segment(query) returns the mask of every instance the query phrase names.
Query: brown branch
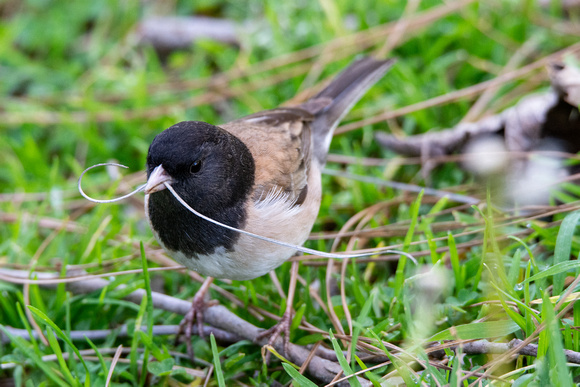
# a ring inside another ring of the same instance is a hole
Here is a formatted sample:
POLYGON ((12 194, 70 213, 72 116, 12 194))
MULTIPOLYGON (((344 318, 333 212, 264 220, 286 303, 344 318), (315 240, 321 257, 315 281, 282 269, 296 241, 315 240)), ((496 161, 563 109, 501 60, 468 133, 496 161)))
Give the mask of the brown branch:
MULTIPOLYGON (((523 341, 518 339, 514 339, 507 343, 490 343, 485 340, 481 340, 463 345, 463 352, 467 354, 480 354, 491 353, 500 354, 517 347, 521 345, 523 341)), ((528 344, 518 348, 517 353, 521 355, 537 357, 538 351, 538 345, 534 344, 528 344)), ((571 363, 580 364, 580 353, 570 350, 564 350, 567 361, 571 363)))
POLYGON ((448 197, 450 200, 462 203, 473 204, 478 204, 482 201, 479 199, 451 192, 410 184, 398 182, 390 181, 370 176, 366 176, 325 168, 322 172, 327 175, 342 177, 367 183, 376 185, 377 186, 384 186, 411 192, 419 192, 424 191, 425 195, 430 195, 438 197, 448 197))
MULTIPOLYGON (((504 354, 515 349, 517 349, 515 353, 519 355, 537 357, 538 351, 538 345, 534 344, 527 344, 521 345, 525 342, 516 338, 507 343, 502 343, 490 342, 487 340, 480 340, 469 342, 463 342, 449 346, 443 345, 442 347, 447 348, 456 352, 460 350, 464 354, 472 355, 481 354, 504 354)), ((580 364, 580 352, 576 352, 571 350, 563 350, 568 362, 576 364, 580 364)), ((438 347, 428 353, 432 356, 439 358, 444 356, 444 351, 438 347)))
POLYGON ((198 16, 188 17, 152 17, 146 18, 139 23, 136 30, 136 34, 142 44, 150 44, 156 49, 162 51, 169 51, 181 49, 189 49, 195 41, 202 39, 208 39, 225 43, 238 45, 240 42, 236 24, 232 20, 215 18, 201 17, 198 16))
MULTIPOLYGON (((268 343, 268 338, 257 340, 258 335, 264 330, 242 319, 221 305, 215 305, 207 308, 204 312, 204 320, 207 324, 253 342, 258 345, 263 346, 268 343)), ((307 367, 307 371, 316 378, 327 383, 331 382, 337 374, 343 371, 337 363, 313 355, 307 367)), ((157 292, 152 292, 152 301, 153 307, 181 315, 185 315, 189 310, 192 304, 188 301, 182 300, 157 292)), ((99 278, 87 279, 86 275, 84 280, 77 282, 67 282, 66 289, 77 294, 83 294, 98 291, 105 287, 111 285, 109 281, 99 278)), ((290 343, 286 355, 289 360, 300 366, 309 358, 310 352, 307 348, 290 343)), ((147 293, 143 288, 126 295, 124 299, 140 305, 147 293)), ((28 277, 28 273, 6 270, 1 270, 6 274, 10 274, 15 278, 24 276, 28 277)), ((283 353, 283 339, 278 337, 273 346, 278 352, 283 353)), ((361 385, 367 387, 373 386, 369 381, 363 378, 358 378, 361 385)), ((43 286, 53 287, 57 284, 48 284, 43 286)), ((47 277, 48 273, 40 273, 47 277)), ((52 278, 58 278, 56 274, 52 278)), ((118 289, 125 287, 121 285, 118 289)), ((5 275, 4 280, 9 276, 5 275)))
MULTIPOLYGON (((89 330, 71 330, 68 336, 71 341, 83 341, 87 338, 93 341, 105 340, 113 334, 120 338, 131 337, 129 333, 127 325, 123 325, 115 329, 89 330)), ((203 326, 203 333, 204 337, 209 337, 212 333, 218 342, 225 343, 235 343, 241 340, 239 336, 223 330, 210 326, 203 326)), ((179 325, 157 325, 153 327, 152 336, 176 335, 179 331, 179 325)), ((27 329, 21 329, 8 326, 3 326, 10 334, 28 340, 32 339, 27 329)), ((6 344, 10 341, 8 336, 0 331, 0 343, 6 344)), ((197 324, 192 327, 194 335, 199 335, 197 324)), ((32 330, 32 337, 38 340, 38 333, 32 330)), ((147 327, 142 325, 141 330, 147 332, 147 327)))
POLYGON ((566 55, 580 50, 580 42, 571 46, 542 58, 518 69, 481 83, 470 86, 466 88, 451 92, 423 101, 394 110, 385 112, 369 118, 354 122, 338 127, 335 133, 340 134, 372 124, 412 113, 418 111, 467 98, 473 98, 491 87, 495 87, 527 76, 531 73, 566 55))
POLYGON ((21 221, 30 221, 38 224, 38 227, 56 230, 63 228, 66 231, 71 232, 82 233, 86 232, 86 227, 78 223, 69 220, 46 217, 41 217, 28 213, 4 213, 0 212, 0 223, 15 223, 21 221))

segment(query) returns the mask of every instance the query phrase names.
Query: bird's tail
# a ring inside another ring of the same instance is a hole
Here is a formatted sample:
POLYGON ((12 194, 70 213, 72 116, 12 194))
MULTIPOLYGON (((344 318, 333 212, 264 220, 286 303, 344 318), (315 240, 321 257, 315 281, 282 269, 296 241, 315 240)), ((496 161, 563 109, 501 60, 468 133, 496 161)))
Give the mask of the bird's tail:
POLYGON ((365 57, 355 61, 335 78, 326 88, 301 106, 307 110, 311 111, 315 117, 312 126, 314 145, 314 155, 322 166, 325 162, 334 130, 342 119, 367 91, 372 86, 387 72, 394 63, 394 59, 380 60, 369 57, 365 57))

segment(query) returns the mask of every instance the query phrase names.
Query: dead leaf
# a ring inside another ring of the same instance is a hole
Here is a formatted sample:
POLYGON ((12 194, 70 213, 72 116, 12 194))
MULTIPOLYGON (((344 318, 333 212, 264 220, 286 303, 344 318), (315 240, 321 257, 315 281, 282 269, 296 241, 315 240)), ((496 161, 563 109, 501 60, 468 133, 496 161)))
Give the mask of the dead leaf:
POLYGON ((445 155, 461 150, 468 141, 490 135, 503 133, 507 151, 527 151, 539 149, 547 138, 562 144, 565 151, 575 153, 580 151, 580 115, 578 109, 580 102, 580 70, 557 62, 549 66, 552 89, 545 93, 533 95, 524 98, 516 105, 497 115, 490 116, 473 123, 462 123, 451 129, 400 138, 381 132, 376 133, 376 139, 383 146, 403 155, 424 158, 445 155))

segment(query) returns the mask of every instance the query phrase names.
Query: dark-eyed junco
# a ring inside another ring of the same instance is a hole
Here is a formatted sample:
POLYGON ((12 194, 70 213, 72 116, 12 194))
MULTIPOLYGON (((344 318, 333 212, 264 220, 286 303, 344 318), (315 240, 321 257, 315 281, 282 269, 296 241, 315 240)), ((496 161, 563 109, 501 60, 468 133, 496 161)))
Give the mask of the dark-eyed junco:
POLYGON ((296 245, 302 245, 306 240, 318 214, 321 197, 321 169, 324 165, 334 129, 352 107, 374 83, 378 81, 392 65, 393 60, 381 60, 365 57, 354 62, 331 82, 325 89, 306 102, 295 107, 282 107, 253 114, 219 126, 197 121, 184 121, 172 126, 156 136, 149 149, 147 160, 147 184, 145 190, 145 210, 155 236, 165 251, 178 262, 206 276, 239 280, 253 279, 274 269, 290 258, 296 250, 250 237, 208 222, 185 209, 166 188, 164 182, 169 182, 175 191, 195 210, 222 223, 254 233, 296 245))

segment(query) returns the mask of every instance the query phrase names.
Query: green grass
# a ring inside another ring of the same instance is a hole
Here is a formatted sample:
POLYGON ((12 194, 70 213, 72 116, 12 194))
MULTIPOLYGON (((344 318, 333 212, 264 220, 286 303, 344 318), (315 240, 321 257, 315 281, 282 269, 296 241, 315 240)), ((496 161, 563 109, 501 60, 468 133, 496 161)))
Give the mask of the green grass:
MULTIPOLYGON (((421 25, 415 16, 445 7, 445 2, 425 0, 411 16, 405 12, 406 2, 297 1, 176 1, 172 2, 100 1, 85 2, 4 0, 0 8, 0 269, 69 274, 80 271, 98 274, 165 266, 143 214, 142 195, 117 204, 92 205, 78 194, 75 181, 89 165, 114 160, 130 168, 118 171, 124 179, 115 179, 103 168, 89 172, 83 188, 94 197, 115 197, 146 180, 143 172, 147 147, 158 132, 181 120, 202 120, 217 124, 258 110, 276 107, 348 65, 357 55, 379 53, 387 43, 399 62, 364 98, 345 121, 352 122, 428 100, 495 78, 523 44, 534 41, 534 51, 520 62, 520 67, 576 43, 579 37, 565 33, 565 25, 578 23, 578 12, 566 13, 556 5, 541 10, 537 1, 471 2, 421 25), (184 15, 198 14, 232 19, 242 26, 240 47, 209 41, 195 42, 190 49, 160 57, 152 48, 137 45, 133 34, 140 19, 156 12, 184 15), (404 34, 377 32, 383 25, 409 20, 404 34), (210 79, 223 73, 231 95, 222 94, 210 79)), ((324 175, 322 207, 308 247, 330 251, 335 240, 327 235, 374 227, 378 233, 361 239, 344 237, 335 243, 338 250, 392 245, 416 257, 417 264, 404 257, 397 262, 377 258, 352 260, 331 274, 344 294, 327 294, 326 261, 304 261, 299 271, 311 290, 299 284, 293 308, 319 332, 292 328, 291 342, 302 345, 318 343, 337 351, 342 376, 357 373, 377 386, 389 379, 410 385, 483 384, 507 385, 509 379, 523 385, 570 385, 580 377, 577 366, 567 362, 563 350, 580 351, 580 308, 568 297, 578 292, 576 279, 580 269, 575 258, 580 252, 574 184, 556 198, 573 204, 548 219, 521 218, 506 226, 508 214, 494 206, 494 195, 486 202, 486 188, 452 162, 435 167, 429 178, 430 186, 483 198, 476 209, 436 197, 324 175), (469 361, 441 344, 455 348, 461 341, 482 338, 504 344, 515 338, 538 345, 538 356, 466 355, 469 361), (426 355, 439 348, 445 364, 426 355)), ((202 374, 215 366, 209 385, 271 385, 274 380, 308 386, 322 382, 276 359, 264 366, 259 348, 247 341, 226 344, 195 337, 193 347, 201 362, 193 364, 184 356, 185 344, 174 345, 174 336, 152 335, 153 326, 179 324, 182 316, 152 307, 152 290, 189 301, 199 287, 184 271, 155 271, 106 277, 109 286, 87 294, 72 293, 63 283, 53 286, 25 285, 0 277, 0 328, 10 339, 0 345, 0 379, 13 379, 16 385, 103 385, 113 367, 111 385, 136 386, 204 382, 202 374), (34 323, 46 333, 47 342, 17 338, 8 328, 35 330, 34 323), (103 340, 72 340, 72 331, 114 330, 103 340), (135 289, 147 290, 140 306, 122 299, 135 289), (119 344, 126 350, 116 364, 110 363, 119 344), (127 326, 126 337, 116 329, 127 326)), ((362 163, 347 165, 328 163, 329 169, 425 186, 418 164, 402 160, 373 141, 374 130, 410 135, 454 126, 468 113, 475 96, 401 115, 336 136, 330 153, 357 157, 362 163), (369 157, 391 161, 386 167, 364 166, 369 157)), ((241 307, 213 290, 211 296, 243 319, 265 329, 276 321, 252 314, 251 304, 279 316, 284 305, 269 275, 249 282, 216 282, 242 301, 241 307)), ((528 93, 548 89, 546 72, 536 71, 523 78, 503 84, 484 113, 496 113, 528 93)), ((275 271, 285 292, 290 278, 290 262, 275 271)))

